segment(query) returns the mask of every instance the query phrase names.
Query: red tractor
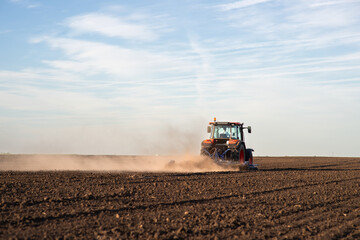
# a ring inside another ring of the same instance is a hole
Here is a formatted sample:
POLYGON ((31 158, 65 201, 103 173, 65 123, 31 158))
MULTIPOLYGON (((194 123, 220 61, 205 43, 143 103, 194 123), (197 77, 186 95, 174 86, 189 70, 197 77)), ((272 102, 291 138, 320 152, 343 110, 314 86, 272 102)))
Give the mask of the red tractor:
POLYGON ((241 169, 244 165, 248 169, 257 169, 256 165, 253 164, 253 157, 252 153, 254 150, 250 148, 246 148, 244 137, 244 133, 243 129, 247 129, 249 134, 251 131, 251 127, 247 126, 245 127, 243 123, 235 122, 217 122, 215 117, 214 122, 210 122, 207 130, 210 135, 209 139, 202 141, 201 146, 201 154, 209 157, 213 159, 216 163, 220 164, 233 165, 239 165, 241 169))

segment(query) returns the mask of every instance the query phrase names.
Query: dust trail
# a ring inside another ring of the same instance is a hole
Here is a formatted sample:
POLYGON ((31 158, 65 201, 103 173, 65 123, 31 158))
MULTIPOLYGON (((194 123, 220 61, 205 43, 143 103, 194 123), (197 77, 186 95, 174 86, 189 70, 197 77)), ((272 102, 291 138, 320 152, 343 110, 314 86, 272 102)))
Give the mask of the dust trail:
POLYGON ((156 156, 135 156, 97 155, 0 155, 0 171, 36 171, 59 170, 97 171, 116 171, 125 172, 129 171, 134 172, 200 172, 234 170, 233 168, 220 166, 216 164, 210 159, 198 155, 156 156))

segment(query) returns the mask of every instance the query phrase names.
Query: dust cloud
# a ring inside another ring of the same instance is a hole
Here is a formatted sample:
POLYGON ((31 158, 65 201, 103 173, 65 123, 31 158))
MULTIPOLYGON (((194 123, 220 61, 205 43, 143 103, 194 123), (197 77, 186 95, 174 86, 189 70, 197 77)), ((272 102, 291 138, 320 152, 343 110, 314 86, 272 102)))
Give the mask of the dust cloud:
POLYGON ((224 171, 235 170, 228 166, 220 166, 216 164, 210 159, 199 155, 155 156, 128 156, 106 155, 14 155, 11 154, 7 155, 0 155, 0 171, 69 171, 107 171, 130 172, 199 172, 224 171))
POLYGON ((131 172, 200 172, 233 170, 229 167, 216 165, 212 160, 205 157, 199 156, 200 144, 206 132, 204 121, 187 119, 185 125, 181 122, 169 124, 159 122, 155 124, 146 122, 136 128, 129 124, 126 129, 108 128, 85 128, 81 130, 76 128, 62 129, 56 132, 46 131, 41 134, 34 132, 31 136, 42 136, 38 139, 22 137, 22 139, 32 139, 31 144, 20 144, 21 153, 38 153, 36 154, 0 154, 0 171, 73 171, 108 171, 131 172), (110 152, 115 155, 102 155, 110 152), (61 154, 71 152, 79 154, 61 154))

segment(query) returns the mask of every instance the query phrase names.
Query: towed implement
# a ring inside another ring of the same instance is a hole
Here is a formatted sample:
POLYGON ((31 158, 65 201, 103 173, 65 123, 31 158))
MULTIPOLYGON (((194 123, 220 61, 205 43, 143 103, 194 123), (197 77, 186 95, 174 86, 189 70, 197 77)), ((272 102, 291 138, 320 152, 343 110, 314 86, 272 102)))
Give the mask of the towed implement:
POLYGON ((253 156, 252 152, 255 150, 246 147, 245 143, 244 134, 244 129, 248 129, 248 133, 251 133, 251 126, 244 126, 244 124, 239 122, 217 122, 215 117, 214 122, 210 122, 207 130, 210 134, 209 138, 202 141, 201 146, 201 155, 207 156, 211 158, 216 163, 220 165, 234 165, 239 166, 239 169, 257 170, 257 165, 253 165, 253 156))

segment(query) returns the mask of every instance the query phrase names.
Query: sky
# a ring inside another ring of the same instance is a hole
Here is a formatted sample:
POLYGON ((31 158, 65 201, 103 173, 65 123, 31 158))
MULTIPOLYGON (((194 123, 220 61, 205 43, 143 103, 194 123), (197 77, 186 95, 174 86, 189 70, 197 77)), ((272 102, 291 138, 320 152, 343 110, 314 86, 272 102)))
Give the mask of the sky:
POLYGON ((245 136, 247 147, 253 148, 257 156, 360 156, 360 0, 281 0, 203 1, 199 0, 165 1, 64 0, 60 1, 20 0, 0 0, 0 153, 102 154, 199 154, 201 140, 207 137, 206 126, 215 116, 218 121, 237 121, 251 126, 253 131, 245 136))

